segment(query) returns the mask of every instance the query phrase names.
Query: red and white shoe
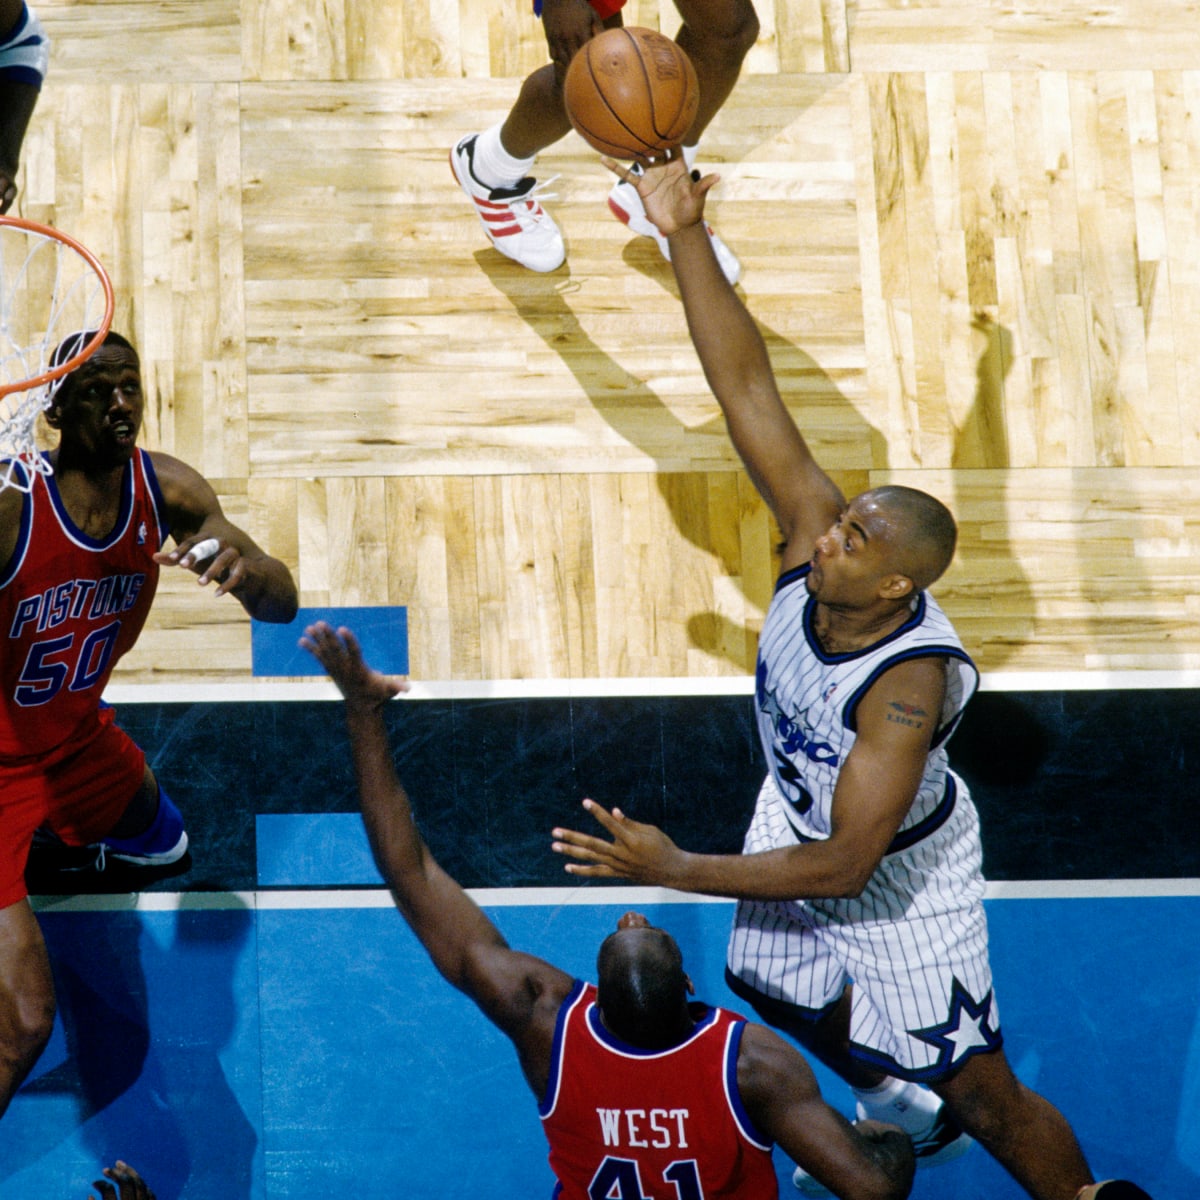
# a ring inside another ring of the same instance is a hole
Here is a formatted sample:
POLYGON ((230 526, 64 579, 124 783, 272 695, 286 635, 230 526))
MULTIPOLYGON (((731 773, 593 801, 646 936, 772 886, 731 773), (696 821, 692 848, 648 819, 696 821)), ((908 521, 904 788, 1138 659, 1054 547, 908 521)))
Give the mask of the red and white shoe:
POLYGON ((563 263, 565 256, 563 238, 556 224, 542 206, 539 195, 540 185, 531 177, 524 178, 516 186, 505 188, 490 188, 478 181, 472 171, 474 148, 478 135, 469 135, 458 142, 449 155, 450 166, 458 183, 474 204, 488 238, 501 253, 529 269, 540 272, 553 271, 563 263))
MULTIPOLYGON (((669 262, 670 254, 668 241, 648 217, 641 198, 634 183, 619 179, 608 195, 608 206, 610 211, 636 234, 654 238, 664 258, 669 262)), ((715 232, 707 221, 705 225, 722 271, 731 285, 736 284, 741 275, 741 265, 738 259, 715 232)), ((631 170, 635 175, 641 173, 640 164, 634 163, 631 170)))

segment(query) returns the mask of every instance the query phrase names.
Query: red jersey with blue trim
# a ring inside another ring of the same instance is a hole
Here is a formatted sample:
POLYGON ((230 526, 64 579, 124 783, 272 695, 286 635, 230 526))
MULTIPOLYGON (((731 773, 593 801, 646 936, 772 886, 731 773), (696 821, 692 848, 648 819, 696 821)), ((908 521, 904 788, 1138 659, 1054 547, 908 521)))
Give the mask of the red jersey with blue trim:
POLYGON ((779 1195, 769 1140, 755 1130, 741 1102, 736 1079, 738 1052, 746 1020, 724 1009, 693 1005, 696 1027, 683 1043, 663 1051, 644 1051, 623 1042, 602 1026, 594 986, 577 982, 559 1011, 548 1088, 538 1108, 550 1146, 549 1162, 559 1183, 554 1196, 569 1200, 773 1200, 779 1195))
POLYGON ((102 692, 117 661, 134 644, 145 622, 156 589, 159 568, 152 558, 167 536, 164 502, 149 455, 139 448, 124 469, 118 515, 112 530, 101 539, 91 538, 76 527, 61 501, 53 475, 36 474, 30 492, 24 497, 17 544, 10 561, 0 569, 0 628, 4 639, 0 662, 0 757, 11 760, 38 757, 62 745, 96 713, 102 692))

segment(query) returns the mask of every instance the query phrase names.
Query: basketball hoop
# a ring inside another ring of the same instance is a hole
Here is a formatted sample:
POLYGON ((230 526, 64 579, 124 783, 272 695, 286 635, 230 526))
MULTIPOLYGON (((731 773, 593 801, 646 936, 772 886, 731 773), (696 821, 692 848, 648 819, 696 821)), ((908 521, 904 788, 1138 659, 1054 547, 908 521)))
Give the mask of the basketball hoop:
POLYGON ((37 416, 49 406, 55 383, 82 363, 100 347, 110 327, 114 308, 113 290, 105 269, 92 253, 72 237, 54 228, 21 218, 0 215, 0 489, 10 487, 28 491, 35 473, 47 474, 50 470, 35 441, 37 416), (84 345, 65 347, 56 363, 51 360, 56 347, 73 333, 90 333, 84 345), (16 469, 19 462, 26 468, 24 473, 16 469))

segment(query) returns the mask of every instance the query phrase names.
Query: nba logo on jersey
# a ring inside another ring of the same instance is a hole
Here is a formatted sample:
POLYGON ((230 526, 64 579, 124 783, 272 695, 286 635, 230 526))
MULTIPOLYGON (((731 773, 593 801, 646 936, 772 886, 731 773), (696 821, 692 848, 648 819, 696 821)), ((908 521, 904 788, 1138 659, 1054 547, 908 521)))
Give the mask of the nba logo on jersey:
POLYGON ((147 533, 147 528, 144 521, 139 524, 137 532, 137 544, 141 545, 145 544, 147 533))

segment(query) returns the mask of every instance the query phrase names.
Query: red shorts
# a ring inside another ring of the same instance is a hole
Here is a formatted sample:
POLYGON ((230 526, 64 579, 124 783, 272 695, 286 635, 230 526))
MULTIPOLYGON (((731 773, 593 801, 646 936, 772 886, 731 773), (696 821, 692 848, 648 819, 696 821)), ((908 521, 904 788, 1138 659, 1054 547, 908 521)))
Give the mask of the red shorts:
POLYGON ((0 909, 25 898, 24 872, 35 829, 44 824, 69 845, 87 845, 110 832, 142 785, 145 769, 145 753, 115 724, 113 709, 101 705, 94 720, 82 734, 73 734, 69 743, 36 762, 7 764, 0 760, 0 909))

